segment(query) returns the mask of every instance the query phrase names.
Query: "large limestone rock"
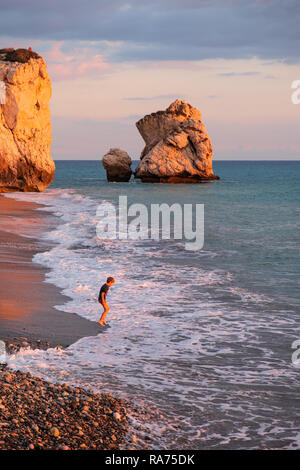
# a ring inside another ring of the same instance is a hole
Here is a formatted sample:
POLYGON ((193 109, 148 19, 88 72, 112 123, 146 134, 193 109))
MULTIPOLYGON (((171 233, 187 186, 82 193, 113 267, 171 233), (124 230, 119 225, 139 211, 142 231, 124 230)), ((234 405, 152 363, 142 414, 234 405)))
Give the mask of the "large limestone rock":
POLYGON ((141 160, 135 172, 135 178, 139 178, 146 182, 166 182, 170 183, 183 182, 198 182, 215 179, 219 179, 214 173, 212 167, 213 149, 209 136, 201 119, 201 112, 184 101, 176 100, 164 111, 159 111, 146 116, 137 122, 136 125, 146 144, 141 156, 141 160))
POLYGON ((103 156, 102 162, 104 167, 107 172, 107 177, 108 181, 115 182, 126 182, 130 180, 132 174, 131 165, 132 161, 130 157, 126 152, 122 150, 117 148, 112 148, 114 149, 110 149, 108 153, 103 156))
POLYGON ((6 90, 5 104, 0 104, 0 192, 15 191, 42 191, 53 181, 55 170, 55 166, 50 154, 51 130, 49 102, 51 95, 51 84, 46 65, 42 57, 30 50, 22 49, 0 49, 0 83, 6 90))

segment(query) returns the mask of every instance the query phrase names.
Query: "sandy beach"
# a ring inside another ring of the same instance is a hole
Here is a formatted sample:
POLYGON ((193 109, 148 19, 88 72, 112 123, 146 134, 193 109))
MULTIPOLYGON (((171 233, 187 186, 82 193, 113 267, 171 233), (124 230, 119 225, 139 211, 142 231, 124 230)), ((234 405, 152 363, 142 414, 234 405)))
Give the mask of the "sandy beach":
POLYGON ((63 304, 67 299, 57 287, 44 282, 47 269, 37 264, 32 262, 32 257, 39 251, 47 250, 49 246, 37 238, 43 230, 48 230, 58 222, 57 218, 48 212, 37 211, 38 204, 17 201, 0 195, 0 211, 1 215, 0 224, 0 337, 6 344, 7 350, 13 350, 21 345, 25 346, 29 344, 35 347, 67 346, 83 337, 99 334, 99 329, 95 323, 71 313, 61 312, 52 307, 63 304), (28 237, 34 233, 36 238, 28 237), (19 233, 26 235, 21 237, 19 233))

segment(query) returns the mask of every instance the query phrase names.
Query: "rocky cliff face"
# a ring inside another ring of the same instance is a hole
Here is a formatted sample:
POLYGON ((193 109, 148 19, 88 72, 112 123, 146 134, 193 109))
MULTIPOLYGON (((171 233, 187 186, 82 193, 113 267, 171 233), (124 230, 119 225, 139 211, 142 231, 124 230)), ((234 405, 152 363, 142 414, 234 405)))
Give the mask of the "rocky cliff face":
POLYGON ((184 101, 177 100, 164 111, 159 111, 146 116, 135 124, 136 125, 146 144, 141 156, 141 161, 138 166, 135 173, 135 178, 140 178, 145 182, 199 182, 207 180, 218 179, 215 175, 212 168, 213 149, 209 136, 201 119, 201 112, 184 101))
POLYGON ((0 105, 0 192, 13 191, 42 191, 53 181, 55 170, 55 166, 50 154, 51 130, 49 102, 51 95, 51 83, 47 71, 46 63, 39 55, 31 51, 23 49, 0 49, 0 82, 5 90, 5 103, 0 105))
POLYGON ((114 149, 110 149, 108 153, 103 156, 102 162, 104 167, 107 172, 107 177, 108 181, 115 182, 126 182, 130 180, 132 174, 131 165, 132 161, 130 157, 126 152, 122 150, 117 148, 112 148, 114 149))

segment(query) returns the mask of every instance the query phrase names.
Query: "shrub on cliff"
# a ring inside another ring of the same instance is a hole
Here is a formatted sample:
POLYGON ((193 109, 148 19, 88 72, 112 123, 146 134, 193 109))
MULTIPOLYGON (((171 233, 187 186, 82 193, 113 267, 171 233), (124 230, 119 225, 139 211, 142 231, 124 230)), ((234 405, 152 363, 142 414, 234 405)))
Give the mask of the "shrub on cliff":
POLYGON ((17 62, 24 63, 28 62, 31 58, 38 58, 40 57, 37 53, 27 49, 20 49, 7 48, 3 49, 0 49, 0 55, 4 55, 0 58, 3 60, 11 62, 17 62))

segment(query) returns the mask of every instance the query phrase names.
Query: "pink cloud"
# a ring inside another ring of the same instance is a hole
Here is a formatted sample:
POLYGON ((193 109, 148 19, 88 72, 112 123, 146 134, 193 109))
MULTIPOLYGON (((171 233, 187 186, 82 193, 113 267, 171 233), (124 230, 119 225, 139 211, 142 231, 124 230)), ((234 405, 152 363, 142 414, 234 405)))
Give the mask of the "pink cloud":
POLYGON ((47 63, 50 75, 53 80, 62 80, 72 78, 77 78, 83 76, 94 77, 102 73, 110 68, 108 63, 106 63, 102 55, 91 55, 90 51, 86 48, 78 49, 74 49, 73 54, 65 54, 61 49, 63 42, 55 42, 50 50, 44 54, 45 59, 47 63))

